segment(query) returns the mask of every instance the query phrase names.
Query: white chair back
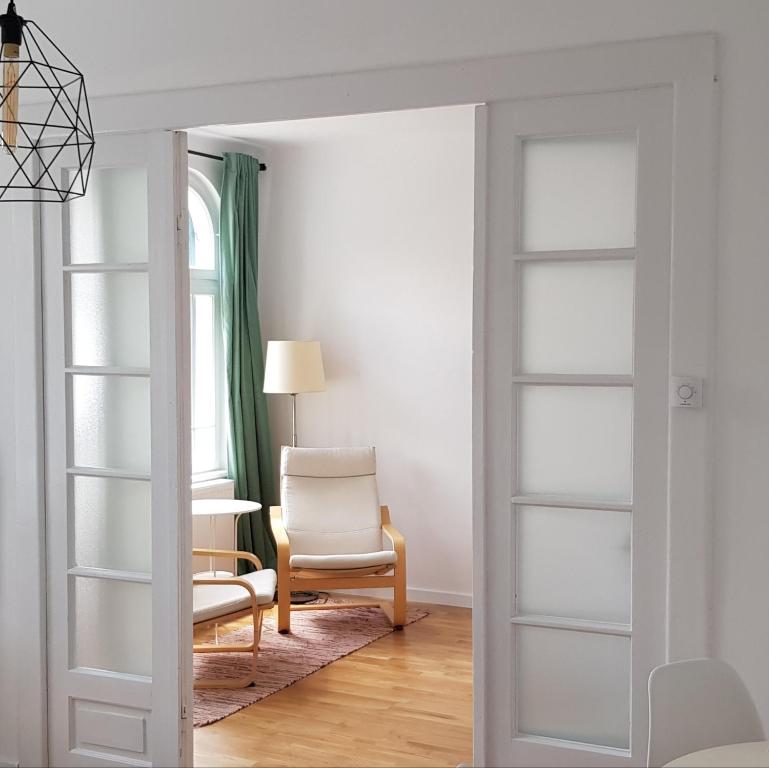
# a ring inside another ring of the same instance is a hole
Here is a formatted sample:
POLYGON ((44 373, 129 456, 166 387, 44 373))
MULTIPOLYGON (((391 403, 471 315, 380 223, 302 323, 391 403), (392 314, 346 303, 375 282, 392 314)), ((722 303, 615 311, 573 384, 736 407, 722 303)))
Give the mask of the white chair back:
POLYGON ((281 502, 284 523, 290 542, 292 555, 323 555, 364 554, 382 550, 381 514, 376 479, 376 461, 374 448, 309 448, 283 447, 281 457, 281 502))
POLYGON ((695 751, 728 744, 764 740, 764 733, 756 708, 746 687, 733 668, 725 662, 714 659, 693 659, 663 665, 654 669, 649 678, 649 736, 647 765, 656 768, 664 765, 678 757, 695 751))

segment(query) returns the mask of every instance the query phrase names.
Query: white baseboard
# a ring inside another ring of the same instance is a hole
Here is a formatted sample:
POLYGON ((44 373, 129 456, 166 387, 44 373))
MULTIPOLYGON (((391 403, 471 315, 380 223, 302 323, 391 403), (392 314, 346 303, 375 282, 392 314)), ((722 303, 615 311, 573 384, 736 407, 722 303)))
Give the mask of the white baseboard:
POLYGON ((468 608, 472 608, 472 594, 447 592, 435 590, 414 588, 407 588, 407 596, 409 601, 468 608))
MULTIPOLYGON (((472 608, 472 595, 464 593, 455 593, 436 590, 413 588, 408 587, 407 592, 407 599, 411 602, 425 603, 468 608, 472 608)), ((392 589, 373 590, 345 590, 339 594, 388 599, 392 599, 392 589)))

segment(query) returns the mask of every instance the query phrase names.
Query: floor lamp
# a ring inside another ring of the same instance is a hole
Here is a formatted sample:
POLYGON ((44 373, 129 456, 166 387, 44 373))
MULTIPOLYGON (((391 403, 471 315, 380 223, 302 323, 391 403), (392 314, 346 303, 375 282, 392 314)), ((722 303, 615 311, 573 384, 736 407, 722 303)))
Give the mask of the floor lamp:
MULTIPOLYGON (((316 341, 268 341, 263 392, 267 393, 290 394, 292 398, 292 446, 297 446, 296 395, 300 393, 325 391, 325 378, 320 343, 316 341)), ((293 591, 291 597, 291 602, 295 604, 304 604, 318 600, 318 593, 313 591, 293 591)))
POLYGON ((320 343, 316 341, 268 341, 263 392, 267 393, 290 394, 292 398, 292 445, 297 446, 296 395, 302 393, 325 391, 326 385, 320 343))

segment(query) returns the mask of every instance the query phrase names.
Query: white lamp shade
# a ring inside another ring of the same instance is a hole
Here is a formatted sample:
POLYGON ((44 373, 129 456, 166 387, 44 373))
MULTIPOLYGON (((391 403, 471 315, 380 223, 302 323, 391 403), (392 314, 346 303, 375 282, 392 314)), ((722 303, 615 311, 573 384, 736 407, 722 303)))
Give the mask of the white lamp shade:
POLYGON ((326 385, 320 343, 316 341, 268 341, 263 392, 268 393, 297 394, 296 393, 325 391, 326 385))

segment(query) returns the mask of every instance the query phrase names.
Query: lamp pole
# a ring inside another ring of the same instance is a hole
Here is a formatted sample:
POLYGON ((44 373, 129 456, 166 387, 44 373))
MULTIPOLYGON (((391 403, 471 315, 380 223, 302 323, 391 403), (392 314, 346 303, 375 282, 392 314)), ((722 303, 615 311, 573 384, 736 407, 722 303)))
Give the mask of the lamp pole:
POLYGON ((295 447, 297 446, 297 438, 296 415, 296 393, 291 393, 292 401, 292 446, 295 447))

